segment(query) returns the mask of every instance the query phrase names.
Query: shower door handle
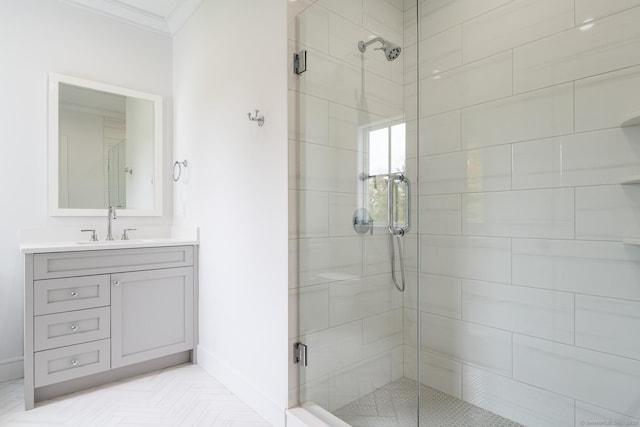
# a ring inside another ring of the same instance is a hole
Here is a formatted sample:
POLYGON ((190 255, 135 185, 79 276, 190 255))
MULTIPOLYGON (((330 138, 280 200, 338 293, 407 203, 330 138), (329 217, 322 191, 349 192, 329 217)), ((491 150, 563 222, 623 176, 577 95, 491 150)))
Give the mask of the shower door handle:
POLYGON ((391 234, 395 236, 402 236, 410 230, 411 195, 411 185, 409 180, 403 173, 395 173, 389 174, 388 185, 388 229, 391 234), (405 201, 405 225, 402 227, 396 227, 395 220, 394 206, 395 202, 394 190, 397 183, 404 183, 406 188, 405 201))

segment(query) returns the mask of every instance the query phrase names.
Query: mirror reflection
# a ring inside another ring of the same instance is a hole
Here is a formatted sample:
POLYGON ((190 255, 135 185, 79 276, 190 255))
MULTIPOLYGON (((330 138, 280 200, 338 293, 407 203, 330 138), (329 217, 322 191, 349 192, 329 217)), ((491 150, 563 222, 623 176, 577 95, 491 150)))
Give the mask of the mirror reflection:
POLYGON ((57 130, 52 129, 50 135, 52 139, 50 154, 56 157, 50 160, 50 184, 51 215, 99 215, 110 206, 115 206, 130 214, 149 215, 160 215, 161 182, 159 178, 161 146, 160 106, 161 98, 155 96, 71 78, 62 78, 54 76, 52 80, 52 98, 57 98, 57 104, 49 106, 56 109, 52 122, 57 125, 57 130))

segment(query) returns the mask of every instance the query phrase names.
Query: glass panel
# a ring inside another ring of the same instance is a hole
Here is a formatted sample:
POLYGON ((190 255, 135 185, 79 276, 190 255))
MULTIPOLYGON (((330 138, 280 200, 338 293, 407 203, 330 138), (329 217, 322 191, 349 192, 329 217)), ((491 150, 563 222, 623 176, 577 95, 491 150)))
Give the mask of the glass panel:
POLYGON ((293 111, 291 154, 296 160, 290 185, 296 220, 291 229, 292 265, 296 266, 291 294, 298 308, 298 330, 292 338, 308 346, 308 367, 298 367, 297 402, 310 405, 327 416, 336 416, 353 425, 378 425, 385 420, 411 420, 417 425, 418 384, 417 325, 417 247, 416 226, 405 235, 391 236, 389 223, 399 227, 406 225, 405 213, 409 206, 406 181, 411 181, 414 194, 418 194, 417 160, 407 158, 407 153, 417 153, 417 131, 408 135, 407 128, 418 129, 414 106, 405 111, 405 106, 416 102, 416 86, 405 80, 405 67, 416 63, 415 40, 405 39, 405 16, 409 25, 415 25, 415 17, 405 12, 403 2, 383 0, 347 0, 343 2, 289 2, 291 15, 290 42, 294 51, 307 50, 307 71, 300 75, 291 74, 290 98, 293 111), (387 396, 401 390, 402 405, 394 406, 387 396), (388 208, 390 182, 394 205, 390 215, 388 208))

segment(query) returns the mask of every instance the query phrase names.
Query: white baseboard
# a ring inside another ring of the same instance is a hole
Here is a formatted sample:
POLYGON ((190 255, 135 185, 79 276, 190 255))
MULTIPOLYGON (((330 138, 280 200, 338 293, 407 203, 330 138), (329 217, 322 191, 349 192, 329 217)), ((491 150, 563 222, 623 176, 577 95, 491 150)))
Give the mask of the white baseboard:
POLYGON ((238 371, 215 358, 212 353, 208 351, 201 346, 197 347, 197 355, 198 365, 200 366, 219 381, 234 394, 254 410, 268 422, 276 427, 285 427, 285 408, 280 407, 277 403, 257 389, 254 384, 238 371))
POLYGON ((12 359, 0 360, 0 382, 4 382, 13 380, 23 378, 24 374, 24 370, 23 357, 17 357, 12 359))

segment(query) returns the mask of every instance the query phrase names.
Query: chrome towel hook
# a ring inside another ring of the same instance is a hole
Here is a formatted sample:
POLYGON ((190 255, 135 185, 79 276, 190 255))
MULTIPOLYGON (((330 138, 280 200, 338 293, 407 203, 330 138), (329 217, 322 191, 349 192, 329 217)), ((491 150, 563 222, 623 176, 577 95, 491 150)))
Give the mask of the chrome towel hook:
POLYGON ((250 121, 257 121, 259 127, 262 127, 264 123, 264 116, 262 115, 259 116, 259 111, 260 110, 256 109, 254 114, 252 117, 252 113, 248 113, 248 117, 250 121))
POLYGON ((175 160, 173 167, 173 172, 172 177, 174 182, 178 182, 182 174, 182 167, 186 168, 188 166, 187 161, 188 160, 185 160, 181 162, 175 160), (177 168, 177 177, 176 174, 176 166, 177 168))

